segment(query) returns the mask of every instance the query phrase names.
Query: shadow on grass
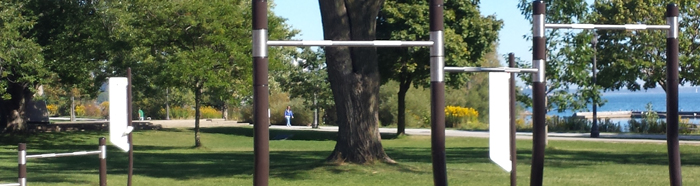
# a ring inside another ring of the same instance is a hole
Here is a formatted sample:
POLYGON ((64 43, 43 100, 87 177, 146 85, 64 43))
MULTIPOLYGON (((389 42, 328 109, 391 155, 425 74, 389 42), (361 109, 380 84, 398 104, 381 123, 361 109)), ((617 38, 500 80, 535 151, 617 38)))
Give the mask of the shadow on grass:
MULTIPOLYGON (((320 141, 335 141, 337 138, 337 132, 333 131, 300 130, 269 129, 270 135, 269 135, 271 140, 277 138, 275 137, 293 135, 285 140, 320 141)), ((235 135, 242 136, 253 137, 254 131, 253 127, 213 127, 211 128, 201 128, 200 131, 204 133, 222 134, 229 135, 235 135)), ((387 140, 396 139, 397 135, 394 133, 381 133, 382 140, 387 140)), ((194 129, 183 129, 191 131, 194 129)))
MULTIPOLYGON (((254 170, 254 153, 250 151, 237 151, 211 152, 184 147, 173 147, 137 145, 135 149, 135 175, 183 180, 218 177, 251 177, 254 170), (183 149, 174 153, 172 149, 183 149)), ((665 152, 656 152, 624 150, 614 152, 582 151, 548 148, 546 152, 545 167, 575 168, 581 166, 593 166, 602 164, 668 165, 668 158, 665 152)), ((4 148, 13 150, 0 152, 0 160, 5 163, 16 160, 16 140, 28 142, 28 154, 59 152, 71 152, 85 150, 93 150, 97 148, 97 137, 106 133, 97 133, 45 133, 29 136, 6 143, 5 138, 1 140, 4 148)), ((332 173, 345 174, 346 167, 326 164, 324 160, 333 149, 320 151, 270 151, 270 177, 298 180, 310 178, 313 169, 323 168, 332 173)), ((85 183, 86 180, 78 180, 70 176, 58 176, 57 172, 64 174, 97 174, 98 158, 95 154, 90 156, 68 157, 28 160, 28 174, 32 181, 51 182, 85 183)), ((387 166, 403 172, 428 173, 432 169, 401 164, 409 162, 422 163, 430 167, 431 159, 431 147, 413 147, 409 146, 395 147, 388 146, 384 149, 392 159, 396 160, 399 164, 387 166)), ((452 147, 445 150, 447 162, 451 164, 489 163, 488 147, 452 147)), ((108 174, 127 174, 127 155, 112 146, 108 146, 108 174)), ((276 130, 272 129, 270 137, 274 134, 294 134, 293 140, 335 140, 336 132, 276 130)), ((232 135, 252 136, 254 129, 242 127, 222 127, 220 128, 204 128, 202 132, 232 135)), ((681 156, 683 165, 700 166, 700 153, 686 153, 681 156)), ((532 151, 528 150, 518 150, 518 161, 529 165, 532 151)), ((2 180, 11 180, 10 174, 3 173, 2 180)))

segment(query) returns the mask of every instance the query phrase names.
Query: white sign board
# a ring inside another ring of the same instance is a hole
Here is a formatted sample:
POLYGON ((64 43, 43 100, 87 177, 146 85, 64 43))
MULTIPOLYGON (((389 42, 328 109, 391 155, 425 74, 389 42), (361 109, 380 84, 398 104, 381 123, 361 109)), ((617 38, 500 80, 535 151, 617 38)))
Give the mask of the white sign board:
POLYGON ((489 75, 489 151, 490 159, 506 171, 510 172, 512 168, 512 162, 510 159, 510 126, 509 101, 510 95, 509 84, 510 74, 501 72, 491 72, 489 75))
POLYGON ((128 135, 133 128, 127 126, 128 119, 128 106, 127 93, 128 79, 123 77, 110 77, 109 80, 109 118, 110 140, 111 143, 126 152, 130 151, 129 150, 128 135))

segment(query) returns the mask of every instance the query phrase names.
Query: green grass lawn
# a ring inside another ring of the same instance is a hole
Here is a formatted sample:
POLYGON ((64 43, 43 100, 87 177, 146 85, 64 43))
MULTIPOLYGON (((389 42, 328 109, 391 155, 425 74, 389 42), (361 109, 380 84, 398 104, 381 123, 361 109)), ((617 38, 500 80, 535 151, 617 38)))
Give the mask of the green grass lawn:
MULTIPOLYGON (((134 185, 161 185, 165 186, 188 185, 252 185, 253 163, 253 147, 252 128, 246 127, 235 128, 204 128, 202 138, 203 148, 192 148, 194 142, 193 131, 185 129, 177 129, 154 131, 138 131, 134 133, 135 153, 134 185)), ((380 163, 372 165, 331 165, 323 162, 333 149, 335 133, 308 131, 287 131, 271 130, 271 137, 281 134, 294 134, 291 140, 270 140, 271 171, 269 183, 274 186, 283 185, 433 185, 430 149, 430 136, 414 136, 398 138, 386 134, 382 140, 387 154, 399 163, 394 165, 380 163)), ((640 186, 669 184, 666 148, 665 144, 611 143, 565 141, 550 141, 546 154, 544 176, 544 185, 625 185, 640 186)), ((446 143, 448 177, 450 185, 509 185, 509 174, 488 160, 488 139, 474 138, 448 138, 446 143)), ((29 154, 96 150, 99 136, 109 136, 103 132, 65 132, 61 133, 43 133, 32 136, 0 137, 0 183, 16 182, 17 170, 17 142, 26 142, 29 154)), ((28 160, 28 185, 98 185, 98 159, 96 155, 86 156, 28 160)), ((685 185, 700 185, 700 146, 682 145, 681 150, 683 169, 683 180, 685 185)), ((108 185, 126 185, 127 154, 109 145, 108 150, 108 185)), ((518 185, 529 185, 530 160, 532 143, 528 140, 519 140, 518 145, 518 185)))

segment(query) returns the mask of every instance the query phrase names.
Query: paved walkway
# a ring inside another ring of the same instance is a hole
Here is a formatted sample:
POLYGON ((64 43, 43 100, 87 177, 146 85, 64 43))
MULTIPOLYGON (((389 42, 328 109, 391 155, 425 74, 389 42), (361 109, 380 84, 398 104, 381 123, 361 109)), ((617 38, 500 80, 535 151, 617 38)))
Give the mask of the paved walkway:
MULTIPOLYGON (((666 143, 666 135, 662 134, 637 134, 615 133, 600 133, 600 138, 590 138, 590 133, 548 133, 549 140, 567 140, 590 141, 623 142, 661 143, 666 143)), ((154 125, 159 125, 163 128, 190 128, 194 127, 194 120, 149 120, 154 125)), ((445 136, 458 137, 472 137, 489 138, 489 131, 469 131, 449 129, 445 131, 445 136)), ((239 123, 235 121, 225 121, 222 119, 214 119, 212 120, 200 120, 200 127, 215 127, 238 126, 252 126, 247 123, 239 123)), ((283 125, 274 125, 269 128, 287 130, 306 130, 329 131, 338 131, 338 126, 322 126, 318 129, 313 129, 307 126, 297 126, 287 127, 283 125)), ((680 136, 680 144, 696 144, 700 145, 700 136, 694 135, 692 136, 680 136)), ((408 135, 430 135, 430 129, 409 129, 405 130, 408 135)), ((532 132, 519 132, 515 134, 517 139, 532 139, 532 132)), ((396 133, 397 128, 380 128, 380 133, 396 133)))
MULTIPOLYGON (((666 143, 666 136, 657 134, 636 134, 614 133, 601 133, 599 138, 590 138, 590 133, 549 133, 548 136, 549 140, 566 140, 589 141, 621 142, 659 143, 666 143)), ((445 131, 445 136, 458 137, 471 137, 488 138, 489 134, 488 131, 469 131, 449 129, 445 131)), ((338 131, 338 126, 322 126, 318 129, 312 129, 311 127, 303 126, 291 126, 293 127, 279 126, 270 126, 274 129, 299 130, 309 130, 332 131, 338 131)), ((695 144, 700 145, 700 136, 680 136, 680 144, 695 144)), ((430 129, 406 129, 406 135, 423 135, 430 136, 430 129)), ((532 132, 519 132, 515 134, 517 139, 532 139, 532 132)), ((398 129, 394 128, 380 128, 380 133, 396 133, 398 129)))

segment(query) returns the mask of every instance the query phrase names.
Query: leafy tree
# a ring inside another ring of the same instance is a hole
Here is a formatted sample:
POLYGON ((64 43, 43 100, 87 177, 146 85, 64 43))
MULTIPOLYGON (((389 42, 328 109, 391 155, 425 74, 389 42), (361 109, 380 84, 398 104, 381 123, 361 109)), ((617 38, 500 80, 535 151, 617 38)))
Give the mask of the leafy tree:
POLYGON ((320 48, 316 51, 314 51, 309 48, 305 48, 295 56, 295 63, 288 63, 286 68, 275 73, 273 73, 283 76, 275 79, 280 82, 282 88, 289 93, 291 97, 297 97, 305 99, 304 105, 310 108, 326 110, 333 110, 334 104, 328 81, 325 62, 324 51, 320 48))
MULTIPOLYGON (((140 33, 134 41, 131 53, 138 60, 135 65, 140 69, 143 77, 148 78, 142 86, 150 86, 157 83, 161 87, 178 87, 187 88, 194 93, 195 123, 195 147, 201 147, 199 127, 200 109, 206 95, 221 100, 230 100, 234 98, 235 90, 250 89, 249 85, 252 77, 250 69, 251 65, 249 52, 251 47, 250 36, 251 13, 250 2, 236 0, 226 1, 207 1, 203 2, 191 0, 180 1, 152 2, 148 1, 138 2, 137 6, 131 11, 133 16, 137 16, 131 24, 136 33, 140 33)), ((271 39, 287 39, 294 35, 297 31, 290 30, 282 18, 271 15, 269 35, 271 39)), ((273 50, 270 53, 273 68, 282 58, 283 50, 273 50)))
POLYGON ((105 22, 95 8, 105 4, 95 1, 88 0, 78 1, 63 1, 13 0, 2 2, 2 28, 3 52, 0 70, 7 83, 0 83, 3 105, 0 111, 0 127, 5 131, 21 130, 24 128, 26 103, 33 98, 34 89, 41 84, 50 83, 63 86, 66 91, 77 88, 87 96, 91 97, 97 94, 97 90, 106 76, 103 69, 106 50, 109 43, 102 42, 108 35, 105 22))
MULTIPOLYGON (((600 93, 591 83, 590 72, 592 61, 592 50, 589 43, 591 38, 588 31, 580 32, 587 35, 577 35, 580 31, 570 30, 555 30, 549 29, 545 32, 547 52, 548 51, 546 62, 546 83, 547 105, 548 110, 556 109, 560 112, 570 109, 575 111, 587 109, 586 104, 590 102, 590 98, 598 98, 593 100, 602 101, 600 93), (569 59, 567 56, 573 53, 579 54, 569 59)), ((585 17, 589 16, 588 5, 584 0, 577 0, 575 1, 544 1, 547 5, 547 14, 545 19, 547 23, 585 23, 585 17)), ((527 20, 532 21, 531 14, 531 3, 525 0, 521 0, 518 6, 527 20)), ((518 74, 526 84, 531 85, 531 74, 518 74)), ((532 104, 529 96, 519 95, 518 100, 528 105, 532 104)), ((518 67, 532 68, 529 63, 518 59, 518 67)), ((528 34, 524 37, 531 39, 531 35, 528 34)), ((597 104, 602 105, 603 101, 597 104)))
MULTIPOLYGON (((358 48, 340 47, 330 47, 325 49, 327 60, 328 77, 336 106, 337 123, 339 127, 337 143, 333 151, 327 160, 333 162, 349 162, 363 164, 378 161, 393 162, 385 152, 381 143, 381 138, 378 127, 379 123, 378 118, 379 103, 378 96, 380 84, 380 76, 377 61, 377 48, 365 47, 358 48)), ((375 40, 375 27, 379 10, 384 1, 380 0, 319 0, 324 33, 324 39, 341 41, 358 40, 375 40)))
MULTIPOLYGON (((595 30, 598 36, 597 55, 598 80, 595 86, 590 82, 591 64, 593 53, 590 43, 593 36, 593 31, 549 30, 547 34, 547 45, 549 53, 547 57, 547 77, 548 105, 550 109, 556 107, 559 112, 569 109, 575 110, 585 110, 588 103, 604 104, 605 100, 600 98, 601 94, 599 90, 608 91, 613 91, 625 88, 634 91, 660 86, 665 89, 666 76, 665 67, 665 32, 648 30, 633 31, 611 30, 595 30), (574 92, 568 88, 579 87, 574 92)), ((700 19, 699 13, 700 9, 695 1, 680 0, 670 1, 666 0, 660 1, 625 1, 619 0, 597 1, 591 7, 582 0, 575 1, 545 1, 547 5, 547 23, 580 23, 603 24, 652 24, 661 25, 665 24, 665 8, 668 3, 675 3, 679 5, 680 13, 679 26, 680 60, 680 84, 689 83, 696 86, 700 80, 697 75, 700 64, 697 56, 700 48, 698 30, 700 19)), ((531 2, 521 0, 519 7, 526 19, 531 20, 531 2)), ((529 76, 522 76, 528 84, 529 76)))
MULTIPOLYGON (((599 35, 598 55, 600 70, 599 79, 611 79, 615 81, 602 81, 601 86, 608 90, 618 90, 624 87, 630 90, 636 90, 654 88, 658 86, 666 90, 666 31, 609 31, 599 30, 595 32, 599 35), (641 86, 638 80, 642 81, 641 86)), ((670 3, 677 3, 680 11, 679 18, 679 47, 680 84, 689 83, 697 86, 700 82, 700 42, 700 8, 697 1, 679 0, 655 0, 633 1, 611 0, 595 3, 592 9, 592 14, 588 21, 600 24, 625 24, 636 23, 660 25, 666 25, 666 6, 670 3)))
MULTIPOLYGON (((479 66, 485 54, 492 50, 492 46, 498 38, 498 32, 502 27, 503 22, 494 16, 481 16, 478 8, 479 0, 464 1, 458 0, 446 0, 444 4, 445 14, 445 44, 446 56, 445 60, 446 66, 479 66)), ((399 82, 398 101, 398 134, 405 134, 405 115, 406 106, 405 102, 406 94, 412 84, 416 87, 430 87, 430 71, 429 48, 424 47, 420 48, 378 48, 378 54, 380 58, 379 68, 382 75, 382 81, 395 80, 399 82)), ((429 40, 429 2, 417 0, 387 0, 379 15, 377 26, 377 38, 387 40, 429 40)), ((463 87, 471 74, 466 73, 447 73, 446 82, 453 87, 463 87)))
POLYGON ((24 126, 26 117, 25 112, 26 103, 33 97, 33 89, 43 82, 47 82, 43 79, 47 77, 51 74, 49 69, 45 67, 44 61, 41 51, 41 46, 35 42, 32 38, 27 36, 27 31, 31 29, 35 24, 37 17, 26 11, 27 1, 4 1, 0 3, 0 130, 1 134, 10 131, 21 130, 24 126))

